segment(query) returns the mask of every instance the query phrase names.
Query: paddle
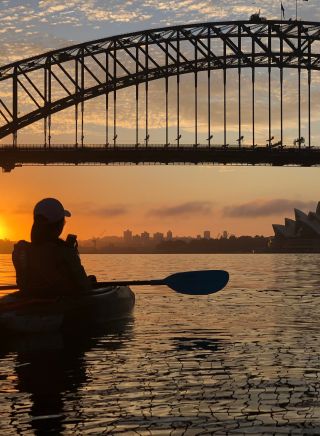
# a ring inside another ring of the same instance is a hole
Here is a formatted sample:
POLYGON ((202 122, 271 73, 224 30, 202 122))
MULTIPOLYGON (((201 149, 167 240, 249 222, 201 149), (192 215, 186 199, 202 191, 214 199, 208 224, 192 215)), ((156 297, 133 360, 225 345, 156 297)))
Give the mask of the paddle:
POLYGON ((122 286, 129 285, 133 286, 140 285, 164 285, 169 287, 175 291, 182 294, 199 295, 206 295, 214 293, 225 287, 228 282, 229 278, 228 272, 221 270, 204 270, 202 271, 195 271, 175 273, 163 279, 157 280, 145 280, 109 282, 99 282, 98 286, 106 286, 115 285, 122 286))
MULTIPOLYGON (((117 281, 97 282, 96 287, 97 288, 108 286, 120 286, 163 285, 167 286, 177 292, 182 294, 197 295, 206 295, 214 293, 222 289, 227 285, 229 278, 228 272, 221 270, 205 270, 201 271, 195 271, 175 273, 163 279, 157 280, 137 280, 117 281)), ((5 285, 0 286, 0 290, 10 290, 17 289, 17 285, 5 285)))

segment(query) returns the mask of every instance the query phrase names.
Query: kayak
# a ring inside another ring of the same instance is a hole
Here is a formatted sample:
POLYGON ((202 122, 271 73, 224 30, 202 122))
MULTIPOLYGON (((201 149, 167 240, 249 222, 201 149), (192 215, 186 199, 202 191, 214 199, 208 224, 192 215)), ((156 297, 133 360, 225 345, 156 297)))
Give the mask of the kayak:
POLYGON ((52 332, 64 329, 72 329, 87 326, 88 324, 106 322, 125 318, 129 316, 133 309, 135 302, 135 296, 131 289, 127 286, 109 286, 109 287, 94 289, 87 293, 72 297, 66 296, 50 298, 27 298, 21 295, 19 291, 0 297, 0 327, 7 330, 23 333, 42 332, 52 332))

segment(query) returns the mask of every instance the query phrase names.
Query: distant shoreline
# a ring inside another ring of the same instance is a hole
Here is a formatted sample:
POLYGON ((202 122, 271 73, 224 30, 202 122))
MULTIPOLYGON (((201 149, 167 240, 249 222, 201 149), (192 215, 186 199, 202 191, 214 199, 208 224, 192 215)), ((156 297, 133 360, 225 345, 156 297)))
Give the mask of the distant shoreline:
MULTIPOLYGON (((134 255, 147 254, 153 255, 184 254, 188 254, 192 255, 199 254, 320 254, 320 250, 316 251, 286 251, 264 250, 230 251, 152 251, 142 250, 132 251, 128 250, 114 251, 94 251, 80 250, 79 253, 80 255, 87 254, 92 254, 99 255, 108 254, 112 255, 117 254, 130 254, 134 255)), ((11 255, 13 251, 1 251, 0 255, 6 254, 11 255)))
MULTIPOLYGON (((299 253, 312 254, 320 253, 320 241, 311 240, 301 240, 299 244, 295 243, 283 245, 273 243, 272 237, 257 236, 253 237, 247 236, 242 236, 238 237, 232 236, 228 238, 210 239, 195 239, 188 241, 180 239, 176 239, 169 241, 163 241, 157 244, 150 242, 139 244, 112 243, 102 246, 93 246, 86 243, 83 246, 80 240, 78 249, 80 254, 180 254, 276 254, 283 254, 288 253, 297 254, 299 253)), ((0 240, 0 254, 11 254, 15 242, 7 240, 0 240)))
POLYGON ((163 255, 172 254, 232 254, 320 254, 320 250, 316 251, 287 251, 265 250, 257 250, 235 251, 145 251, 142 250, 138 251, 120 250, 122 251, 80 251, 80 254, 158 254, 156 255, 165 254, 163 255))

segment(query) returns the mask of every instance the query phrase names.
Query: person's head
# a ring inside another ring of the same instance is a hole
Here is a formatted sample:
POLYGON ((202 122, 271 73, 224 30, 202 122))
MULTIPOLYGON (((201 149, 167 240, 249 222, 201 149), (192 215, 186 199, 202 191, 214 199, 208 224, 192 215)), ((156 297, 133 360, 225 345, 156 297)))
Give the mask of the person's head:
POLYGON ((32 227, 31 236, 31 241, 37 243, 50 241, 54 240, 58 238, 62 232, 65 222, 65 217, 70 217, 71 215, 70 211, 65 210, 61 202, 56 199, 52 198, 45 198, 37 203, 34 208, 33 214, 34 218, 34 222, 32 227))

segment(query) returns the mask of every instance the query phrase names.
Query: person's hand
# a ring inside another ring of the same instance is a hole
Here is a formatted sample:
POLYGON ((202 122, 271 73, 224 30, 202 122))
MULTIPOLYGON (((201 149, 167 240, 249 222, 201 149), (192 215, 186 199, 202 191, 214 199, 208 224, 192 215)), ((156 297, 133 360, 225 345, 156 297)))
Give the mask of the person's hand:
POLYGON ((89 274, 88 279, 92 287, 95 287, 97 283, 97 279, 95 275, 90 275, 89 274))

